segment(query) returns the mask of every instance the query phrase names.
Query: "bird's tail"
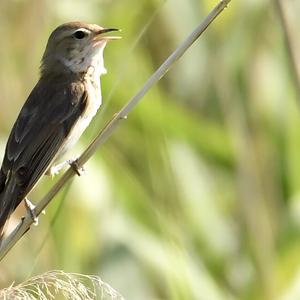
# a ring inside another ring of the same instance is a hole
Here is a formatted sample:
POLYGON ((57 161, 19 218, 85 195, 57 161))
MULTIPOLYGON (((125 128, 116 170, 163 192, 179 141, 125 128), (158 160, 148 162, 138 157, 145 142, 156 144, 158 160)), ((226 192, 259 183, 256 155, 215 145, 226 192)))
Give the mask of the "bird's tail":
POLYGON ((1 192, 0 193, 0 245, 3 238, 5 226, 10 216, 14 211, 22 199, 20 201, 20 187, 17 183, 15 178, 14 180, 13 176, 5 185, 1 192))

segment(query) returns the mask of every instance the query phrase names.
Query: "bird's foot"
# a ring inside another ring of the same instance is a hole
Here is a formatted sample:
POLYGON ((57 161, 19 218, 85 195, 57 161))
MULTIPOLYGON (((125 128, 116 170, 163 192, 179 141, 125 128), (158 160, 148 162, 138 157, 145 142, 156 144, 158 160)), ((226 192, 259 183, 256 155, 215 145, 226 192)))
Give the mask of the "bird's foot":
POLYGON ((71 167, 75 173, 79 176, 84 175, 85 171, 84 167, 79 165, 78 163, 78 159, 71 159, 66 162, 71 166, 71 167))
POLYGON ((59 174, 60 171, 68 166, 72 166, 71 167, 75 173, 79 176, 83 175, 85 170, 84 170, 83 166, 79 166, 78 162, 78 158, 74 158, 76 159, 70 159, 62 162, 56 165, 50 167, 45 174, 45 175, 49 175, 53 178, 55 175, 59 174))
POLYGON ((25 207, 30 216, 32 220, 34 225, 37 226, 38 224, 38 218, 35 212, 35 205, 32 203, 26 198, 24 199, 25 207))

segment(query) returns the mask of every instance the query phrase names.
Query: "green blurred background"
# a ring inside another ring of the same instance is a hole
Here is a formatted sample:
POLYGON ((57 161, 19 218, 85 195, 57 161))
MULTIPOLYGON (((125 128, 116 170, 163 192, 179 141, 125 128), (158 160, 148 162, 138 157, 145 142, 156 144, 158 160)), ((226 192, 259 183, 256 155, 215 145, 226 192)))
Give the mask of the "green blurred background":
MULTIPOLYGON (((129 300, 183 300, 264 299, 300 300, 300 117, 297 96, 278 14, 273 1, 261 0, 233 1, 168 74, 153 88, 85 167, 86 175, 74 179, 50 204, 38 227, 33 227, 0 263, 0 284, 2 288, 25 280, 31 276, 55 269, 73 272, 98 275, 129 300)), ((108 74, 101 78, 104 106, 73 152, 79 154, 117 110, 121 108, 160 64, 219 1, 213 0, 43 0, 0 0, 0 104, 0 148, 2 156, 8 134, 21 106, 38 78, 39 63, 49 34, 59 24, 73 20, 80 20, 105 26, 121 28, 123 39, 110 44, 106 47, 105 58, 108 74)), ((299 0, 284 0, 284 5, 294 44, 299 53, 299 0)), ((30 197, 34 203, 47 192, 56 179, 44 178, 30 197)), ((11 220, 11 226, 16 225, 23 212, 22 206, 11 220)))

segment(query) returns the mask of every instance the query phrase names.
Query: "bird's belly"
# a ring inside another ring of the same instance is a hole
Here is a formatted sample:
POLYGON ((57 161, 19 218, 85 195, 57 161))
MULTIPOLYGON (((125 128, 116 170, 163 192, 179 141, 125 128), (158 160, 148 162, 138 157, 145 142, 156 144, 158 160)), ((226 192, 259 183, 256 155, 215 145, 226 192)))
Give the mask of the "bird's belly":
POLYGON ((93 118, 96 114, 101 105, 101 95, 100 88, 98 89, 91 88, 88 92, 89 96, 88 104, 85 110, 83 116, 82 114, 72 128, 66 139, 64 144, 56 160, 58 159, 70 149, 78 140, 90 123, 93 118))

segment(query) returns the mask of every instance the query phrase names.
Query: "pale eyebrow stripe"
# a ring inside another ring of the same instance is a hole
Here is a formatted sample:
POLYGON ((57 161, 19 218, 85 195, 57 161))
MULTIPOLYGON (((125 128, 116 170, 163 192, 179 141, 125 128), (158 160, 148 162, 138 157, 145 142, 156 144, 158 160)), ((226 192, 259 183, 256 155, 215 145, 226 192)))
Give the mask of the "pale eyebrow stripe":
POLYGON ((78 28, 80 29, 76 29, 73 33, 77 32, 78 31, 82 31, 87 33, 91 33, 91 31, 85 28, 78 28))

